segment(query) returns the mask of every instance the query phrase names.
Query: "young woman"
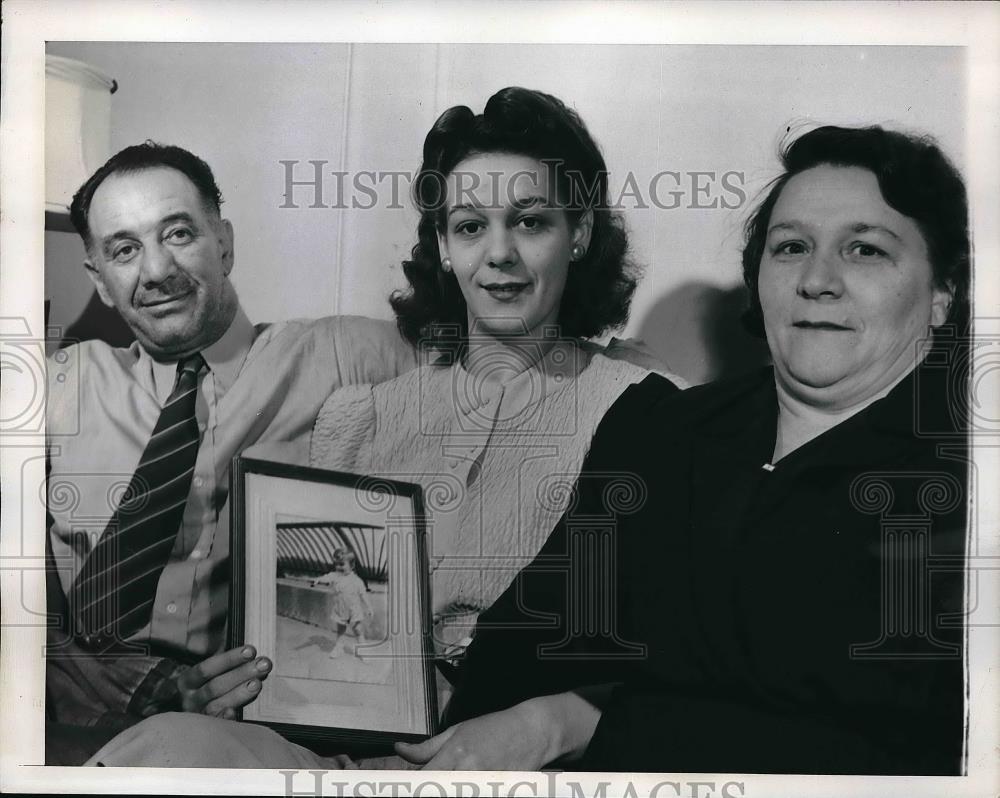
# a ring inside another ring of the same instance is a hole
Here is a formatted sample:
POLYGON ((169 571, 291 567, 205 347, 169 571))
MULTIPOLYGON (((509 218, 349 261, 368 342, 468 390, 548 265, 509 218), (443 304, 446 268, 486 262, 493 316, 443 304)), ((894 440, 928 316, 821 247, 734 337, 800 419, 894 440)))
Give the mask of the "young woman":
POLYGON ((431 591, 438 649, 453 655, 470 634, 478 611, 487 608, 533 556, 565 509, 597 423, 625 388, 647 376, 648 370, 584 341, 624 323, 636 282, 627 257, 627 238, 620 221, 608 211, 606 165, 581 119, 555 97, 521 88, 506 88, 491 97, 481 115, 461 105, 444 112, 427 135, 414 193, 420 213, 418 240, 403 268, 410 288, 391 299, 402 331, 432 362, 395 380, 375 386, 356 386, 335 392, 320 412, 313 433, 311 461, 316 466, 420 482, 430 514, 431 591))

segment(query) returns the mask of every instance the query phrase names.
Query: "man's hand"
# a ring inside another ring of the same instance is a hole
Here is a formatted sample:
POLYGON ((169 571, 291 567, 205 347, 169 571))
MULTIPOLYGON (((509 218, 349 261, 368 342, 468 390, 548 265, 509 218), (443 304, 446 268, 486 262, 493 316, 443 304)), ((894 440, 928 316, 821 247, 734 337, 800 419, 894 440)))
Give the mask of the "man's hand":
POLYGON ((272 662, 266 657, 255 658, 256 652, 253 646, 248 645, 215 655, 181 672, 176 681, 181 699, 181 706, 184 711, 209 715, 230 719, 235 718, 237 709, 247 705, 257 698, 264 680, 272 669, 272 662))

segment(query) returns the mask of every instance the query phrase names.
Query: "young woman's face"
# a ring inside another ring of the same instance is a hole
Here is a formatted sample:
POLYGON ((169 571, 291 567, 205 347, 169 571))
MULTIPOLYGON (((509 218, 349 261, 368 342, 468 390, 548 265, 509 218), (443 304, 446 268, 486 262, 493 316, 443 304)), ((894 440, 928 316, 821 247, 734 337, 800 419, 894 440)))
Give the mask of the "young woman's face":
POLYGON ((585 249, 589 242, 590 214, 585 214, 575 226, 558 202, 550 167, 530 157, 504 153, 488 153, 471 156, 458 164, 448 178, 445 228, 438 233, 441 255, 448 258, 466 302, 470 334, 496 337, 525 336, 540 337, 543 326, 556 324, 569 270, 573 245, 579 244, 585 249))
POLYGON ((784 186, 771 214, 758 283, 765 328, 778 380, 792 393, 817 406, 845 409, 878 395, 915 366, 930 327, 944 323, 952 296, 934 284, 926 243, 915 221, 892 208, 883 199, 875 174, 863 168, 820 165, 796 175, 784 186))

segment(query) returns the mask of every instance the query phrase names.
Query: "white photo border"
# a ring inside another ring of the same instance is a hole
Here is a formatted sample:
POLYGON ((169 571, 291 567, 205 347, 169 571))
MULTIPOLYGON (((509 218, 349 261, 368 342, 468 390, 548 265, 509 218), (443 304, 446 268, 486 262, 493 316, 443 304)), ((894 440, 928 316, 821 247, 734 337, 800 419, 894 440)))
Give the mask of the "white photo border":
POLYGON ((418 742, 437 732, 438 711, 431 631, 428 574, 422 492, 419 485, 239 456, 234 457, 230 474, 230 555, 232 568, 228 649, 255 642, 263 651, 276 651, 274 630, 277 549, 273 518, 279 513, 307 513, 338 496, 342 505, 353 505, 352 521, 379 521, 386 534, 390 585, 387 615, 401 627, 388 630, 394 637, 392 662, 397 669, 396 704, 404 708, 397 718, 380 718, 380 726, 356 712, 355 724, 339 722, 336 707, 322 712, 309 711, 293 721, 294 712, 286 711, 287 720, 280 719, 280 701, 266 701, 267 681, 258 701, 240 711, 243 719, 261 723, 302 744, 343 744, 340 753, 380 751, 390 755, 393 741, 418 742), (283 504, 292 490, 298 502, 294 506, 283 504), (330 722, 322 726, 318 721, 328 713, 330 722), (374 499, 364 494, 378 492, 374 499))

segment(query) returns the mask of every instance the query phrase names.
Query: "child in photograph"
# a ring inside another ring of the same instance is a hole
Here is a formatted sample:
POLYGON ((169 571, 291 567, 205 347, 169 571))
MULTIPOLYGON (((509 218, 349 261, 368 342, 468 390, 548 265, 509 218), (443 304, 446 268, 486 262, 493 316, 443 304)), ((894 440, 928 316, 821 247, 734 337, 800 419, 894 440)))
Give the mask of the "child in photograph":
POLYGON ((334 570, 318 578, 313 584, 328 584, 331 588, 332 597, 331 620, 338 636, 333 649, 329 654, 329 658, 337 658, 344 653, 344 639, 348 628, 355 638, 355 657, 362 659, 360 649, 366 642, 361 622, 373 614, 367 595, 367 588, 364 582, 355 572, 356 556, 346 549, 336 549, 333 559, 334 570))

